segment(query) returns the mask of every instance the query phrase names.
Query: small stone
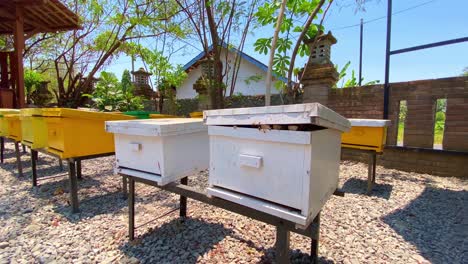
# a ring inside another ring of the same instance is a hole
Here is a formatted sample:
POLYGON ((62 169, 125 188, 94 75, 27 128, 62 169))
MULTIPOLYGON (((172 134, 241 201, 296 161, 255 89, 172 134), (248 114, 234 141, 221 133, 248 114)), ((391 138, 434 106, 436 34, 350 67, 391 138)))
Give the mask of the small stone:
POLYGON ((0 249, 3 249, 9 247, 9 243, 7 242, 0 242, 0 249))

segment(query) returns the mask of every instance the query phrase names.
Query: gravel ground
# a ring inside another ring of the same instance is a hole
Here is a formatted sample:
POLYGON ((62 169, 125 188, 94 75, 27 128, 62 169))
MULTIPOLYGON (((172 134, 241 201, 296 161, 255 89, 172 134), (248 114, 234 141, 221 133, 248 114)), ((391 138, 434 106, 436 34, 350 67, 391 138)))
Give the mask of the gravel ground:
MULTIPOLYGON (((112 173, 113 157, 83 161, 83 180, 79 181, 80 214, 71 215, 68 205, 68 183, 65 172, 59 170, 57 160, 41 154, 38 169, 39 176, 59 176, 54 178, 40 180, 39 187, 31 188, 31 172, 29 154, 23 154, 24 178, 17 178, 13 144, 7 144, 5 163, 0 165, 0 263, 272 263, 274 259, 275 228, 260 222, 191 200, 187 203, 189 218, 183 223, 178 222, 178 211, 157 218, 178 205, 178 196, 137 183, 136 218, 138 240, 129 243, 127 237, 127 204, 121 194, 122 188, 120 178, 112 173)), ((320 261, 326 263, 468 263, 468 208, 468 181, 455 178, 443 178, 429 175, 404 172, 377 167, 377 184, 372 195, 365 196, 367 167, 362 163, 343 162, 341 166, 340 185, 346 193, 345 197, 331 197, 321 214, 320 261)), ((310 250, 310 239, 295 234, 291 236, 291 251, 293 262, 307 263, 310 250)), ((195 177, 190 177, 190 184, 202 188, 206 186, 207 174, 201 173, 195 177)))

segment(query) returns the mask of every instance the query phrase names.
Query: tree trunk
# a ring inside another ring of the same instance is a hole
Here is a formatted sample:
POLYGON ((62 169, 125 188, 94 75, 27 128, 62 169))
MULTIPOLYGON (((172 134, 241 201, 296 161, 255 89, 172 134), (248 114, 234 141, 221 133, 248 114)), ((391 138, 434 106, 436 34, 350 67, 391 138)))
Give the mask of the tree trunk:
POLYGON ((268 107, 271 103, 271 90, 272 80, 273 62, 275 53, 276 45, 277 42, 280 29, 284 14, 286 4, 287 0, 282 0, 281 8, 280 9, 276 26, 271 46, 269 62, 266 80, 265 104, 268 107))

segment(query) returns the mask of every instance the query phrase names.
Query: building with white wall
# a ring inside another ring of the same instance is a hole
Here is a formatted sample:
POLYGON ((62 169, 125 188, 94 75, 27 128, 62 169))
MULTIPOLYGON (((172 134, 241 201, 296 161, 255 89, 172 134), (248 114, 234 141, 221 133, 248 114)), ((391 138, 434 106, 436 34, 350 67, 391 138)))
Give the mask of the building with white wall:
MULTIPOLYGON (((233 95, 241 94, 244 95, 265 95, 265 80, 268 67, 264 64, 252 57, 235 49, 228 49, 224 47, 221 53, 221 57, 223 65, 223 72, 228 67, 224 80, 227 85, 226 94, 229 96, 230 86, 234 70, 234 64, 237 53, 240 57, 240 65, 233 95)), ((199 61, 205 58, 205 52, 202 52, 185 64, 183 68, 187 73, 187 77, 181 86, 177 88, 177 99, 188 99, 197 97, 197 92, 193 89, 193 85, 202 74, 201 66, 200 66, 199 61)), ((278 79, 274 78, 271 91, 273 95, 280 92, 275 87, 276 81, 287 82, 283 76, 278 79)), ((212 50, 212 46, 210 46, 210 50, 212 50)))

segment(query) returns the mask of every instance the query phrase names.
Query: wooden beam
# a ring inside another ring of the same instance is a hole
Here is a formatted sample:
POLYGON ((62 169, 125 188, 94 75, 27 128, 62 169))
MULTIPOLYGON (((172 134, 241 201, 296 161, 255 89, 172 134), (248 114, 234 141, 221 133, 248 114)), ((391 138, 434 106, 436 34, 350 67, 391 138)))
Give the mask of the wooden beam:
POLYGON ((2 9, 0 9, 0 15, 2 18, 3 19, 5 18, 14 20, 15 19, 15 15, 11 13, 6 10, 2 9))
POLYGON ((51 4, 52 8, 56 10, 63 18, 68 20, 69 21, 74 25, 80 26, 79 25, 79 21, 77 20, 78 18, 76 14, 72 13, 73 14, 73 18, 72 18, 69 13, 68 15, 66 11, 62 9, 58 6, 54 4, 51 4))
POLYGON ((12 1, 16 3, 15 4, 24 6, 29 5, 41 5, 48 4, 49 2, 49 0, 14 0, 12 1))
POLYGON ((16 87, 17 103, 16 107, 21 108, 25 107, 24 79, 23 54, 25 42, 24 35, 24 11, 23 7, 17 5, 15 9, 15 17, 16 19, 15 24, 14 37, 15 55, 16 73, 15 72, 17 85, 16 87))

